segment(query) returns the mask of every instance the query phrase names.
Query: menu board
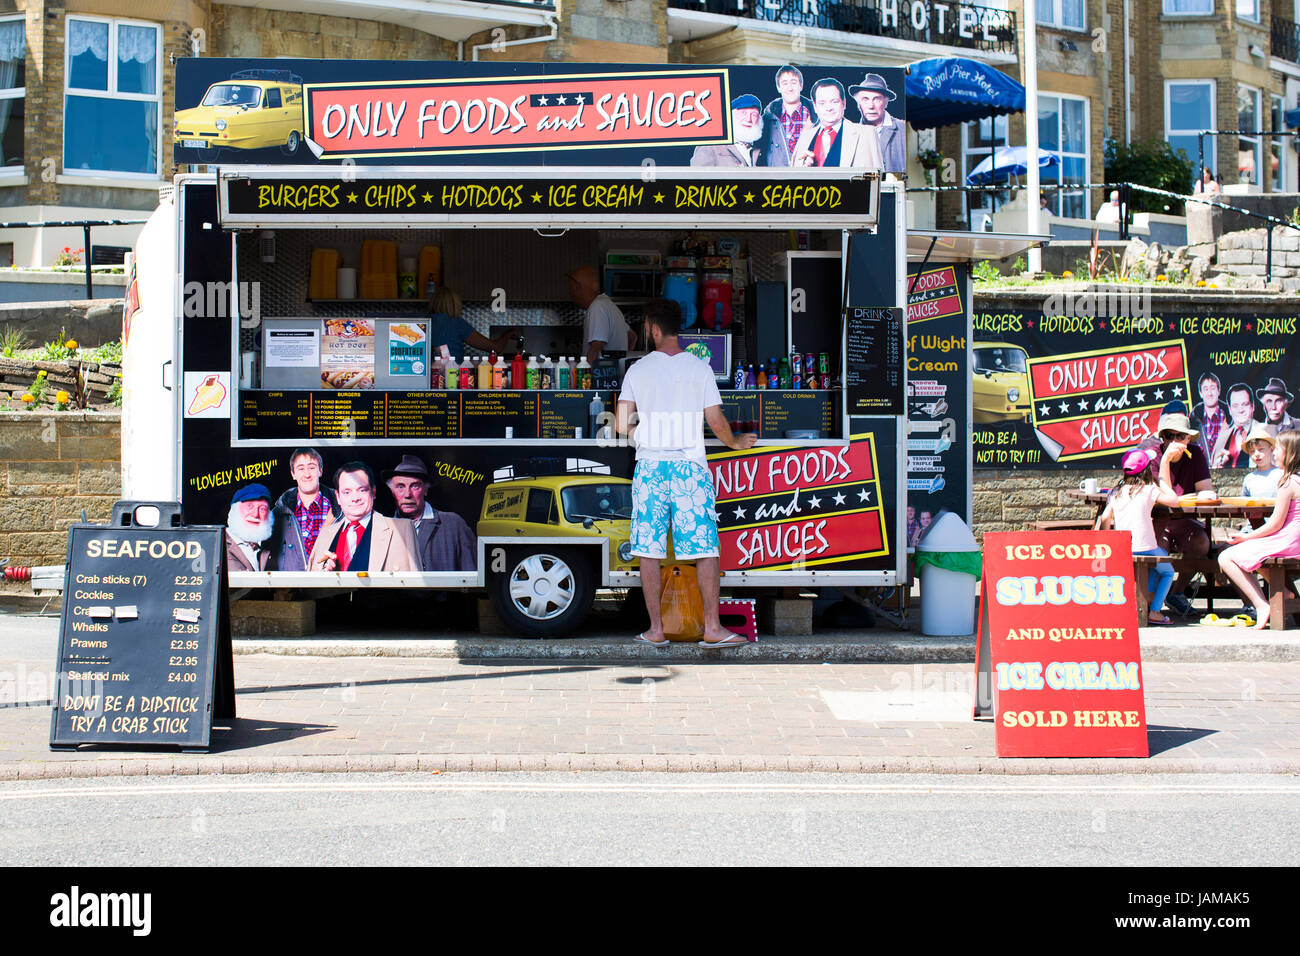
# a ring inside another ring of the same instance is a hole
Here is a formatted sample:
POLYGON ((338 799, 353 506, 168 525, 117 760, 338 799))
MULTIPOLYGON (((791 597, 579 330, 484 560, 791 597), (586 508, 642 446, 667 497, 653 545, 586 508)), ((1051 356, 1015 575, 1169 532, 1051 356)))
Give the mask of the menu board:
POLYGON ((240 395, 240 439, 372 438, 403 439, 505 438, 507 426, 515 438, 574 438, 579 427, 589 437, 589 410, 593 391, 480 390, 448 391, 337 391, 243 391, 240 395))
POLYGON ((766 439, 788 438, 787 432, 794 430, 816 430, 820 434, 816 437, 834 437, 833 404, 830 391, 824 390, 774 391, 760 391, 760 436, 766 439))
MULTIPOLYGON (((208 749, 213 716, 234 717, 234 704, 223 529, 219 527, 120 526, 129 510, 119 503, 110 526, 75 525, 70 529, 58 657, 58 688, 52 715, 50 748, 65 749, 86 743, 129 745, 170 745, 188 749, 208 749)), ((158 506, 178 514, 178 505, 158 506)))
POLYGON ((245 436, 272 439, 290 439, 304 437, 311 433, 311 421, 312 405, 310 393, 277 391, 257 392, 243 391, 240 395, 240 433, 245 436))
POLYGON ((900 415, 905 414, 903 370, 903 311, 898 308, 876 307, 846 309, 846 373, 845 388, 849 414, 900 415))
MULTIPOLYGON (((589 419, 592 393, 577 391, 538 392, 537 438, 575 438, 577 429, 581 427, 583 437, 592 438, 589 419)), ((606 410, 612 410, 608 395, 601 398, 606 410)))
POLYGON ((465 391, 458 393, 460 405, 459 437, 472 438, 504 438, 506 427, 512 428, 512 437, 536 437, 538 395, 543 394, 537 391, 497 390, 465 391))
POLYGON ((386 405, 385 438, 439 438, 458 437, 460 408, 459 392, 388 392, 383 395, 386 405))
POLYGON ((311 397, 310 438, 383 438, 386 434, 386 393, 365 392, 314 393, 311 397))
POLYGON ((797 430, 811 430, 819 433, 818 438, 836 438, 833 392, 829 390, 760 390, 728 390, 720 392, 723 414, 731 424, 733 432, 750 430, 765 439, 782 439, 787 437, 787 432, 797 430))

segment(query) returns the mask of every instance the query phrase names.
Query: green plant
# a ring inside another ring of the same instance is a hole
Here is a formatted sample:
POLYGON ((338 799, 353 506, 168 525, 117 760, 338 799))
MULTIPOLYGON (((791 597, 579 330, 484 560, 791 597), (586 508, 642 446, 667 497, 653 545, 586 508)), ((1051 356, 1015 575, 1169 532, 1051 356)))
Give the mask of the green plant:
POLYGON ((73 350, 69 346, 65 328, 61 328, 59 335, 56 340, 43 344, 41 358, 42 360, 55 362, 67 360, 72 354, 73 350))
POLYGON ((989 260, 982 260, 975 265, 972 271, 973 277, 977 280, 985 282, 997 281, 1002 276, 989 260))
POLYGON ((102 364, 121 364, 123 351, 123 342, 119 339, 102 345, 91 351, 89 357, 91 361, 102 364))
POLYGON ((120 374, 114 378, 109 388, 107 394, 107 399, 112 405, 120 407, 122 403, 122 380, 120 374))
POLYGON ((1026 259, 1022 256, 1018 256, 1014 261, 1012 268, 1013 273, 1018 274, 1024 272, 1027 267, 1026 259))
POLYGON ((30 344, 24 332, 20 329, 7 326, 0 334, 0 354, 7 358, 13 358, 19 352, 27 348, 30 344))
POLYGON ((33 407, 40 404, 47 384, 47 371, 43 369, 38 371, 36 378, 28 388, 27 393, 33 396, 33 402, 31 403, 33 407))
MULTIPOLYGON (((1112 138, 1106 141, 1104 157, 1104 182, 1108 184, 1131 183, 1182 194, 1190 194, 1193 180, 1193 164, 1181 149, 1176 154, 1166 140, 1158 139, 1136 142, 1126 147, 1112 138)), ((1166 197, 1132 190, 1129 200, 1129 210, 1183 215, 1183 203, 1166 197)))

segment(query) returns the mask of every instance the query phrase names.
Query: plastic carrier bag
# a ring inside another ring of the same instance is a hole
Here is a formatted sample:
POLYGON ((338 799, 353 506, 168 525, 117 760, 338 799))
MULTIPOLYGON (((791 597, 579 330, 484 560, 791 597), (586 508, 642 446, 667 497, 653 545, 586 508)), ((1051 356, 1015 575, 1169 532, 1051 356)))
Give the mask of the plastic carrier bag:
POLYGON ((665 636, 671 639, 698 639, 704 635, 703 605, 695 566, 674 564, 661 567, 661 616, 665 636))

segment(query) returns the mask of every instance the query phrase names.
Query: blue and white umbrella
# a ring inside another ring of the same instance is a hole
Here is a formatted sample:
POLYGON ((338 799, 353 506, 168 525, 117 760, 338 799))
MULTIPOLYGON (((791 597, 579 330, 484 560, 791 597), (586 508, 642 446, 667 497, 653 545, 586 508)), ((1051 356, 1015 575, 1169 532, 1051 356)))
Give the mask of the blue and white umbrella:
MULTIPOLYGON (((992 185, 1004 182, 1013 177, 1018 177, 1027 173, 1027 147, 1023 146, 997 147, 992 154, 980 162, 965 179, 969 185, 992 185)), ((1038 162, 1041 169, 1061 165, 1061 159, 1059 155, 1040 148, 1038 162)))

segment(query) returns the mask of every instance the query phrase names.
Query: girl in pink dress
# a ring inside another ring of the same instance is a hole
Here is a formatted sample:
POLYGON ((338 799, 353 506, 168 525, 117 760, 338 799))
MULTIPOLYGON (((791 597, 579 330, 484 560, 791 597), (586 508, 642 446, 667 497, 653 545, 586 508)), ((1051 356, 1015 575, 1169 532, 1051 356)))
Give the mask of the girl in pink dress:
POLYGON ((1275 455, 1282 472, 1278 480, 1276 506, 1270 518, 1258 528, 1232 532, 1232 545, 1219 555, 1219 567, 1256 610, 1255 629, 1262 629, 1268 625, 1270 607, 1252 573, 1267 559, 1273 557, 1300 557, 1300 432, 1289 430, 1277 433, 1275 455))

